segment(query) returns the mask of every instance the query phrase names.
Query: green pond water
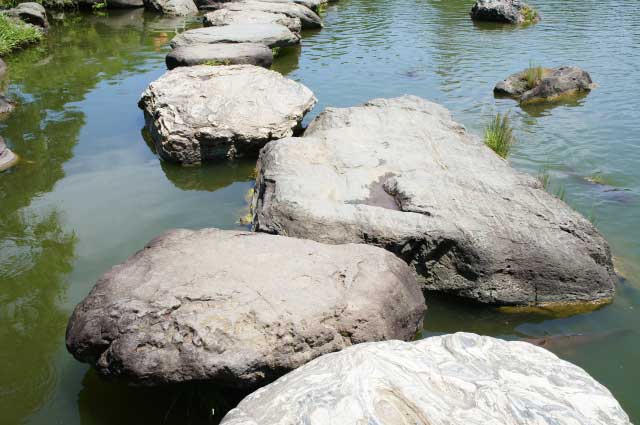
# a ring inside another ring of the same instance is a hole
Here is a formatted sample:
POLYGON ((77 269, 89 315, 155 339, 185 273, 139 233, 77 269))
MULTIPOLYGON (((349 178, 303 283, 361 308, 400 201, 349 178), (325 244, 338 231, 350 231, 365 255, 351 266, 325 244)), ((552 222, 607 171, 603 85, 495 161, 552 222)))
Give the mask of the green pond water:
MULTIPOLYGON (((22 160, 17 167, 0 175, 0 424, 180 424, 216 422, 237 397, 203 385, 165 389, 137 389, 102 380, 66 352, 63 335, 69 313, 104 272, 136 251, 154 236, 172 227, 242 228, 237 219, 246 213, 245 194, 250 187, 254 160, 184 169, 158 160, 143 130, 143 116, 136 103, 145 86, 163 73, 167 43, 174 34, 196 24, 133 11, 53 14, 50 34, 41 45, 6 58, 11 72, 5 90, 20 104, 13 114, 0 123, 0 133, 22 160)), ((640 70, 640 11, 637 0, 534 0, 544 19, 539 24, 523 28, 473 24, 467 16, 472 0, 344 0, 327 8, 324 30, 305 33, 301 48, 285 50, 273 68, 311 87, 320 101, 305 123, 327 106, 351 106, 375 97, 415 94, 443 104, 470 130, 480 133, 493 113, 511 111, 518 142, 509 160, 516 168, 536 175, 547 168, 554 191, 565 190, 567 203, 595 221, 612 246, 621 278, 614 303, 597 311, 568 317, 534 314, 507 314, 441 297, 429 296, 424 336, 463 330, 513 339, 554 336, 546 346, 563 358, 580 365, 611 390, 635 422, 640 422, 640 398, 638 394, 640 349, 640 104, 637 93, 640 70), (495 100, 491 92, 494 84, 531 61, 547 66, 570 64, 586 68, 600 87, 584 98, 522 109, 511 99, 495 100), (586 178, 595 178, 605 184, 592 184, 586 178)))

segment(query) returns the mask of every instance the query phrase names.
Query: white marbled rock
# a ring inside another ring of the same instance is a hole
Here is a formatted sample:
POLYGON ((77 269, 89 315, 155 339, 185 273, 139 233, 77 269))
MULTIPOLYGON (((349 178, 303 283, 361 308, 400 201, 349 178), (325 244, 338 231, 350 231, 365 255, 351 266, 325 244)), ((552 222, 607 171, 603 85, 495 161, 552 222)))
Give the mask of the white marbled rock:
POLYGON ((525 342, 509 342, 494 338, 466 333, 458 333, 412 342, 391 341, 360 344, 316 359, 248 396, 222 420, 221 425, 354 425, 359 424, 404 425, 631 425, 629 418, 609 391, 580 368, 557 357, 549 351, 525 342))

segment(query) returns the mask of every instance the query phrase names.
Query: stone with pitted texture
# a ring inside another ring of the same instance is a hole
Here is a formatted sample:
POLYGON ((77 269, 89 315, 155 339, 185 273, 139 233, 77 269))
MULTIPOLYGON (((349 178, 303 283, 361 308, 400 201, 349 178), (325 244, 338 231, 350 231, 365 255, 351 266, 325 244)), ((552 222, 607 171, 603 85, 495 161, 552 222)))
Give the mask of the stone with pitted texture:
POLYGON ((444 107, 413 96, 391 99, 377 99, 358 107, 327 109, 310 124, 303 137, 282 139, 269 144, 261 151, 253 205, 255 230, 331 243, 364 242, 387 248, 407 261, 415 270, 426 289, 446 292, 491 304, 560 307, 567 303, 591 303, 595 305, 610 301, 614 294, 614 273, 608 244, 591 223, 560 200, 546 192, 538 179, 517 171, 456 122, 444 107))
POLYGON ((198 13, 198 9, 193 0, 143 0, 146 8, 166 15, 183 16, 194 15, 198 13))
POLYGON ((322 19, 314 12, 305 6, 294 3, 282 3, 264 2, 248 0, 249 1, 237 2, 219 3, 218 6, 220 8, 237 11, 259 11, 283 14, 290 17, 301 19, 302 29, 315 28, 322 28, 322 19))
POLYGON ((160 156, 166 160, 186 164, 193 164, 208 160, 228 158, 250 154, 257 155, 259 149, 271 140, 291 136, 298 128, 304 116, 316 104, 316 99, 311 91, 303 85, 284 77, 279 73, 250 65, 214 66, 199 65, 190 67, 180 67, 170 71, 150 85, 139 101, 140 108, 144 110, 147 124, 160 156))
POLYGON ((278 13, 274 13, 259 11, 238 11, 226 9, 220 9, 206 14, 203 20, 204 26, 219 26, 235 24, 276 24, 285 26, 291 31, 295 33, 300 33, 301 29, 301 22, 299 18, 294 18, 278 13))
POLYGON ((273 50, 262 44, 252 43, 217 43, 215 44, 196 44, 173 49, 166 57, 166 64, 168 69, 172 69, 180 66, 191 66, 203 64, 214 65, 224 65, 247 64, 265 67, 267 68, 271 66, 273 59, 273 50))
POLYGON ((495 95, 513 97, 524 103, 539 101, 555 100, 560 97, 590 91, 594 86, 593 81, 587 72, 577 67, 565 66, 554 68, 543 68, 541 79, 535 83, 534 87, 529 87, 527 81, 528 70, 526 70, 513 74, 506 79, 500 82, 495 86, 494 91, 495 95))
POLYGON ((186 31, 173 38, 170 43, 172 48, 198 44, 229 43, 258 43, 266 45, 272 48, 291 46, 300 42, 300 35, 292 32, 285 26, 276 24, 264 24, 237 24, 199 28, 186 31))
POLYGON ((471 11, 471 16, 474 20, 507 23, 515 24, 530 23, 539 21, 539 14, 531 7, 521 0, 477 0, 471 11))
POLYGON ((311 241, 249 232, 203 229, 169 231, 150 242, 144 249, 103 276, 85 300, 76 307, 68 325, 66 343, 69 350, 78 360, 92 364, 102 375, 119 377, 136 384, 151 385, 192 381, 206 381, 225 386, 248 389, 263 385, 321 355, 363 342, 391 339, 411 340, 422 325, 425 304, 418 285, 406 264, 385 250, 365 245, 326 245, 311 241))
POLYGON ((287 424, 326 425, 365 424, 408 425, 631 425, 630 419, 609 391, 579 367, 560 359, 549 351, 525 342, 510 342, 466 332, 428 338, 412 343, 393 341, 360 344, 316 359, 247 397, 221 421, 221 425, 283 425, 287 424))

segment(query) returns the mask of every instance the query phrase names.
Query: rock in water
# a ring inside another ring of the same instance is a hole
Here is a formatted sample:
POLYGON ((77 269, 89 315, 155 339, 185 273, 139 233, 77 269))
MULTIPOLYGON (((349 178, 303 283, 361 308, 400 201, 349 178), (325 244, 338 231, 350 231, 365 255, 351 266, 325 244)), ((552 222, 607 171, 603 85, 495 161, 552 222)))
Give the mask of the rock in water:
POLYGON ((2 117, 14 111, 15 107, 13 103, 3 95, 0 95, 0 117, 2 117))
POLYGON ((294 18, 300 18, 303 29, 318 28, 322 28, 322 20, 317 14, 307 7, 293 3, 278 3, 254 1, 248 0, 249 1, 237 2, 220 3, 218 7, 235 11, 259 11, 282 14, 294 18))
POLYGON ((144 5, 144 1, 142 0, 107 0, 107 4, 109 8, 119 8, 123 9, 130 8, 134 8, 143 7, 144 5))
POLYGON ((41 28, 46 31, 49 26, 45 9, 41 4, 34 2, 27 2, 25 3, 20 3, 14 8, 4 11, 7 16, 18 18, 24 22, 41 28))
POLYGON ((535 22, 539 21, 539 14, 531 7, 527 5, 524 1, 518 0, 477 0, 471 11, 471 16, 474 20, 498 22, 516 24, 535 22))
POLYGON ((529 87, 527 81, 527 70, 522 71, 511 75, 505 80, 497 84, 494 89, 495 94, 501 96, 508 96, 518 99, 523 103, 539 101, 555 100, 559 97, 575 94, 581 92, 590 91, 594 86, 593 82, 589 74, 585 71, 577 67, 562 66, 555 68, 548 68, 542 69, 542 77, 533 87, 529 87))
POLYGON ((0 137, 0 172, 4 171, 10 168, 15 165, 18 161, 18 157, 7 147, 2 137, 0 137))
POLYGON ((555 356, 546 350, 524 342, 509 342, 494 338, 466 333, 433 337, 411 343, 392 341, 361 344, 316 359, 248 396, 222 420, 221 425, 276 425, 290 424, 323 425, 337 424, 434 425, 631 425, 629 418, 609 391, 580 368, 555 356))
POLYGON ((425 306, 418 284, 406 264, 382 249, 364 245, 327 245, 305 240, 245 232, 204 229, 199 231, 174 230, 160 236, 123 264, 115 267, 100 279, 87 298, 76 307, 68 325, 66 341, 69 351, 80 361, 92 363, 102 375, 121 377, 137 384, 150 385, 191 381, 208 381, 220 385, 246 389, 265 384, 318 356, 361 342, 394 339, 410 340, 421 327, 425 306))
POLYGON ((193 0, 144 0, 146 8, 163 14, 177 16, 183 16, 194 15, 198 13, 198 9, 193 0))
POLYGON ((270 140, 291 136, 298 127, 304 116, 317 103, 313 93, 304 85, 285 78, 279 73, 250 65, 214 66, 201 65, 186 68, 182 67, 170 71, 150 85, 139 100, 139 107, 144 110, 146 122, 159 154, 164 159, 185 164, 194 164, 208 160, 254 154, 270 140))
POLYGON ((300 42, 300 35, 292 32, 285 26, 276 24, 234 24, 230 25, 200 28, 189 30, 179 34, 171 40, 171 47, 179 47, 197 44, 230 43, 258 43, 266 45, 272 48, 291 46, 300 42))
POLYGON ((177 48, 172 50, 166 57, 166 63, 169 70, 181 66, 191 66, 203 64, 218 65, 247 64, 261 66, 267 68, 271 66, 273 59, 273 55, 272 50, 263 44, 251 43, 218 43, 214 44, 196 44, 177 48))
POLYGON ((237 24, 276 24, 285 26, 291 31, 295 33, 300 33, 301 29, 301 22, 299 18, 293 18, 283 14, 259 11, 240 10, 238 11, 226 9, 220 9, 213 12, 207 13, 203 20, 204 27, 211 26, 219 26, 237 24))
POLYGON ((301 5, 306 7, 312 10, 317 13, 321 7, 329 3, 329 0, 251 0, 253 1, 257 1, 271 3, 293 3, 301 5))
POLYGON ((610 301, 614 294, 614 274, 608 244, 591 223, 560 200, 547 193, 537 179, 514 170, 476 137, 466 132, 443 107, 413 96, 391 99, 376 99, 362 106, 342 109, 329 108, 312 122, 303 137, 285 139, 268 144, 261 152, 258 164, 259 172, 253 203, 255 230, 331 243, 362 242, 385 247, 407 261, 414 269, 427 289, 442 291, 492 304, 561 306, 565 303, 601 303, 610 301))
POLYGON ((4 78, 7 74, 7 66, 5 62, 0 58, 0 80, 4 79, 4 78))

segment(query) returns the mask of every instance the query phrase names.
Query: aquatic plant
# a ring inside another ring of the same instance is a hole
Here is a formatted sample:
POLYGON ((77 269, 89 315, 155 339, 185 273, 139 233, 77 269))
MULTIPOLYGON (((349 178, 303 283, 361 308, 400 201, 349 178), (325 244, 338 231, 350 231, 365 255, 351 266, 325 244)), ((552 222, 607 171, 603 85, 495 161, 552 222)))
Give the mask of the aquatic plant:
POLYGON ((0 15, 0 56, 6 55, 12 51, 18 49, 27 45, 36 43, 42 39, 42 32, 37 27, 15 20, 13 20, 3 15, 0 15))
POLYGON ((538 17, 538 11, 531 7, 532 6, 525 5, 521 10, 521 11, 523 18, 523 22, 526 23, 531 23, 537 21, 538 17))
POLYGON ((107 2, 108 1, 104 0, 92 4, 92 9, 95 11, 101 10, 106 8, 107 6, 107 2))
POLYGON ((216 60, 209 60, 203 63, 203 65, 216 66, 224 66, 231 65, 231 61, 229 59, 225 59, 220 61, 216 60))
POLYGON ((272 54, 274 58, 275 58, 279 56, 281 51, 280 47, 276 47, 272 48, 272 54))
POLYGON ((527 89, 531 89, 539 84, 543 77, 544 71, 541 66, 535 66, 530 60, 530 64, 525 73, 525 77, 526 85, 527 89))
POLYGON ((507 157, 513 144, 515 143, 515 139, 511 125, 508 113, 502 114, 498 113, 485 129, 484 140, 485 145, 492 149, 495 153, 504 158, 507 157))
POLYGON ((565 201, 566 195, 566 187, 563 185, 558 186, 553 192, 551 189, 551 178, 547 168, 542 168, 537 177, 543 187, 543 189, 562 201, 565 201))

